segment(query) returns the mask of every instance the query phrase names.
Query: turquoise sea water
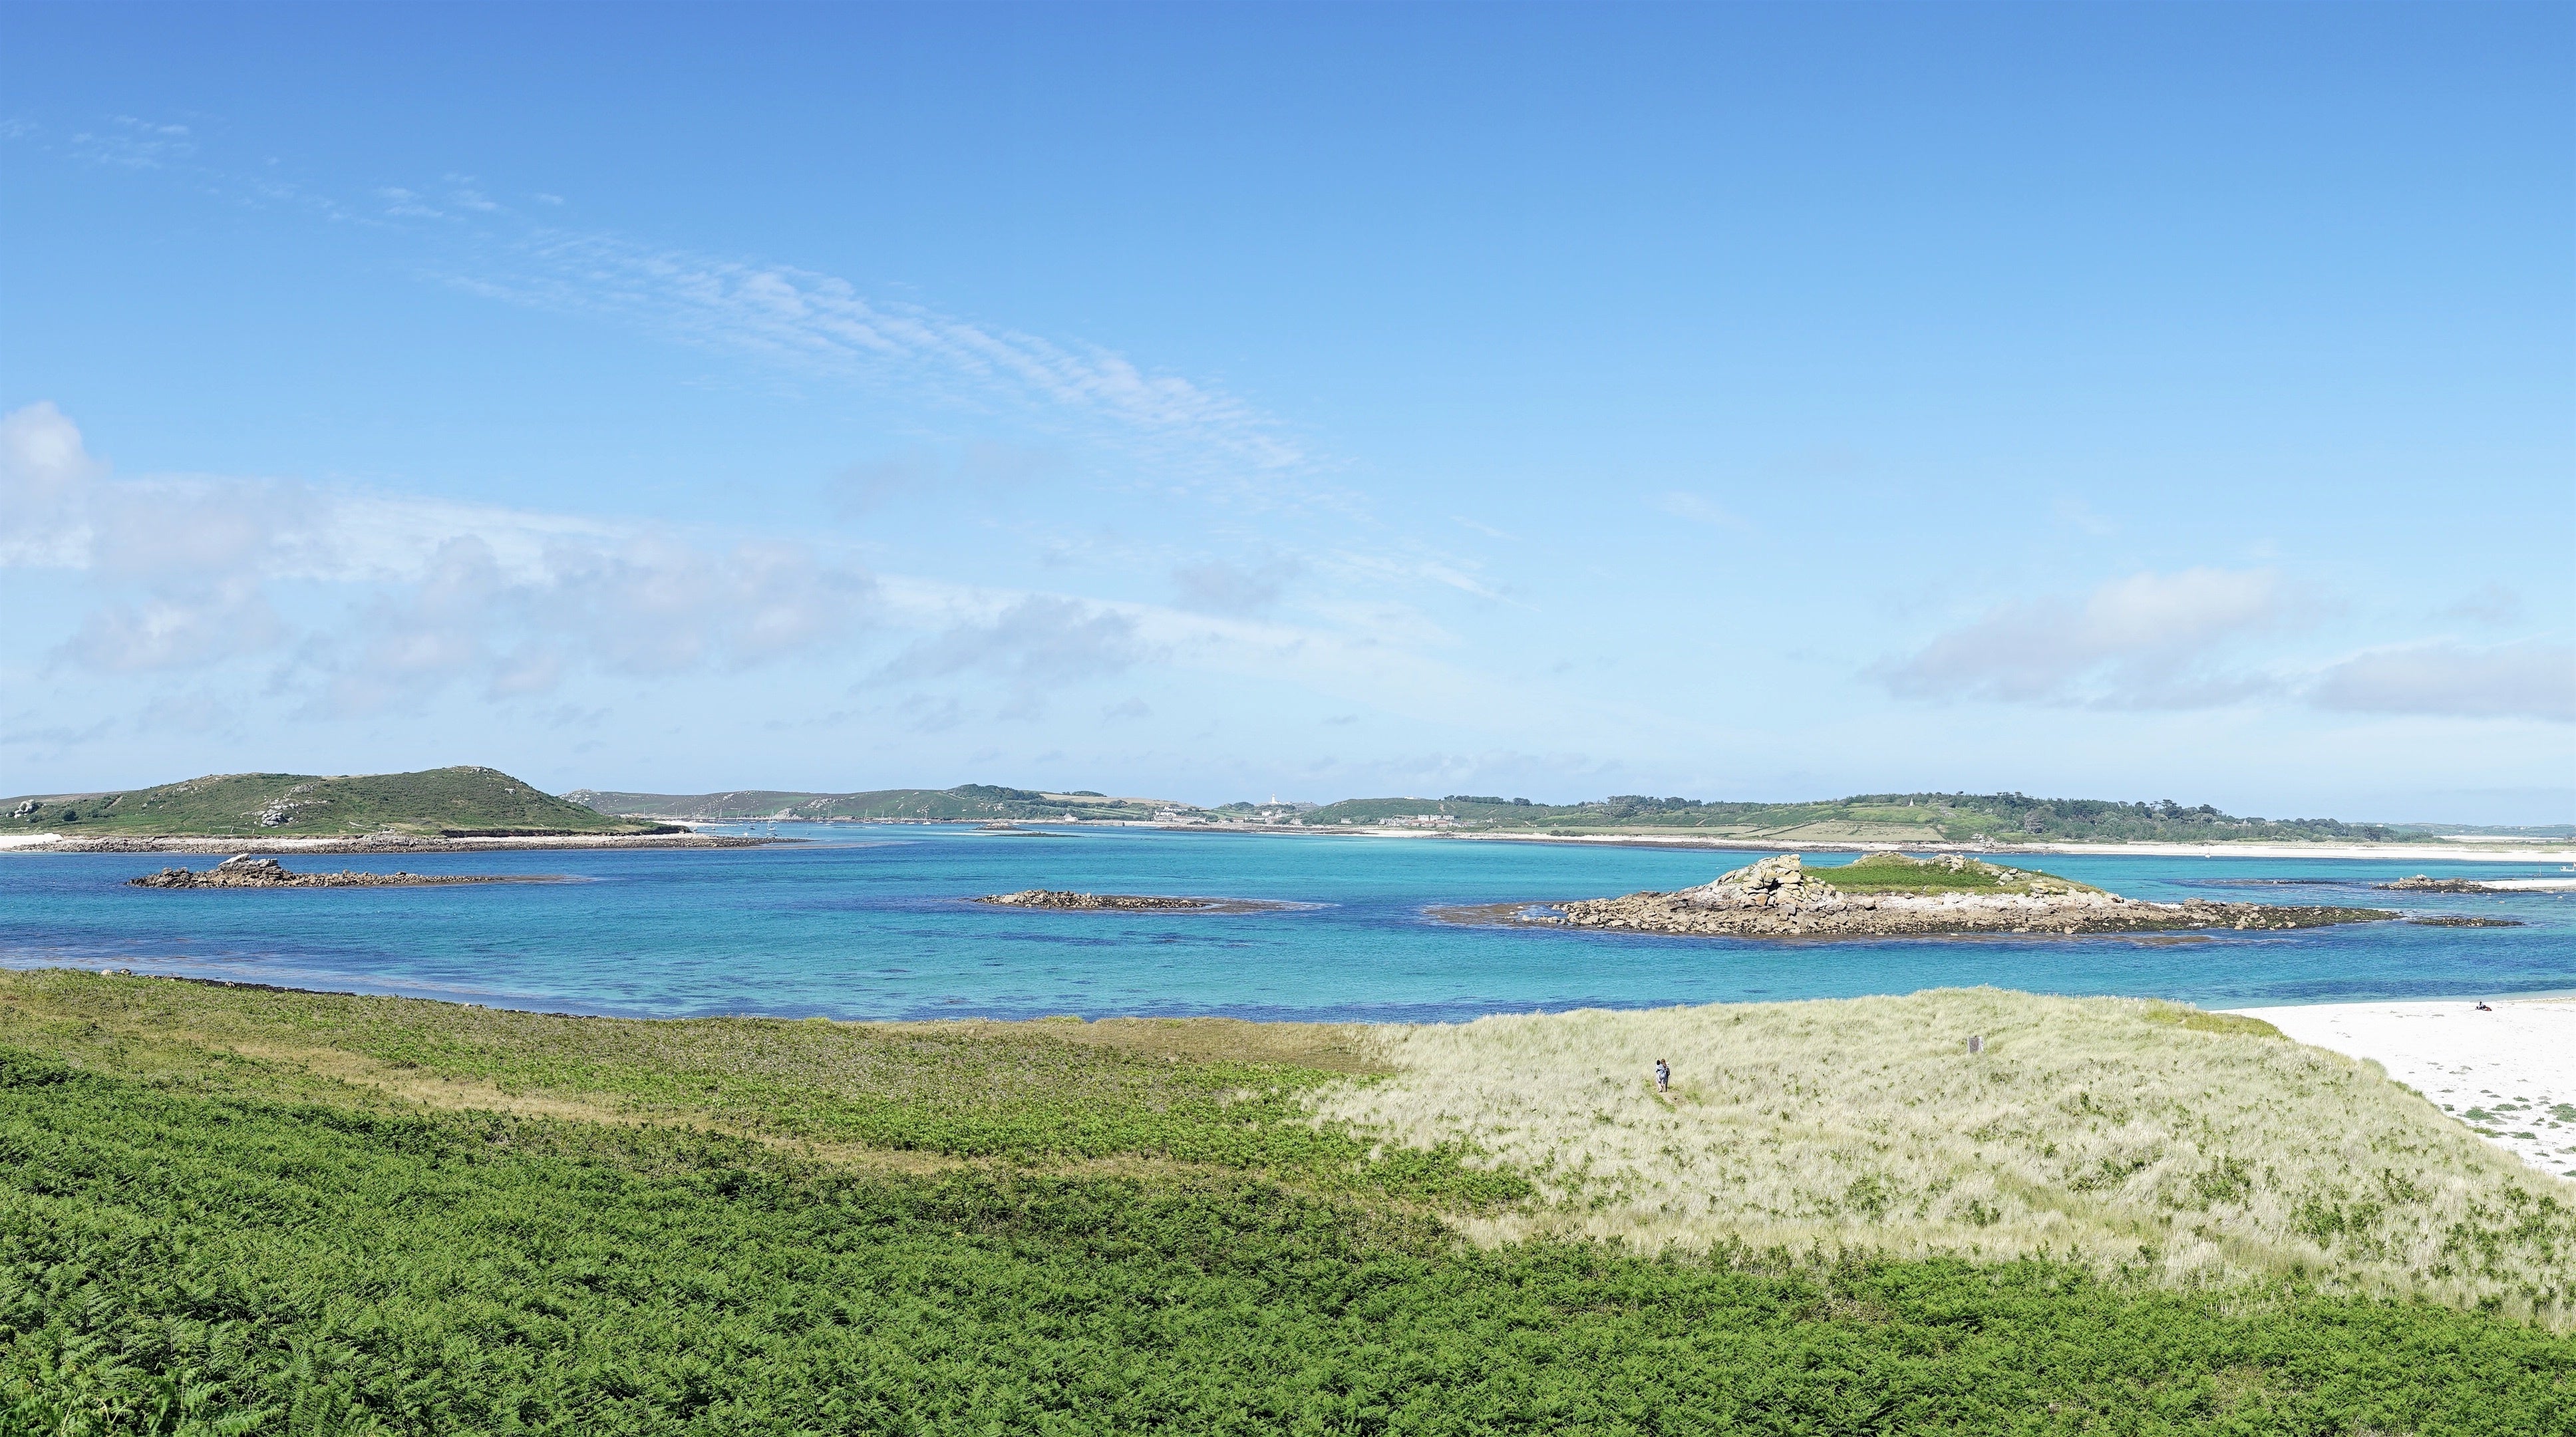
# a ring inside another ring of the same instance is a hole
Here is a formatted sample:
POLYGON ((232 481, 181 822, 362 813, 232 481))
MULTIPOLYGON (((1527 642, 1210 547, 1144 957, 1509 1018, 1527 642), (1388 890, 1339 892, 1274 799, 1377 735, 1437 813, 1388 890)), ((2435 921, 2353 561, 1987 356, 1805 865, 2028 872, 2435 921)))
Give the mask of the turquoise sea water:
POLYGON ((587 851, 290 859, 292 867, 571 875, 578 882, 387 890, 161 891, 123 885, 174 860, 154 855, 0 855, 0 965, 106 967, 332 990, 400 993, 554 1011, 642 1015, 748 1013, 845 1017, 1209 1014, 1296 1019, 1449 1019, 1499 1011, 1839 996, 1980 983, 2057 993, 2154 995, 2215 1006, 2576 991, 2576 895, 2375 894, 2367 884, 2416 872, 2487 878, 2545 876, 2553 865, 2061 855, 2035 865, 2130 896, 2375 906, 2523 919, 2524 928, 2463 929, 2384 923, 2175 943, 2106 936, 1763 942, 1458 926, 1428 917, 1432 905, 1599 896, 1697 884, 1758 854, 1658 848, 1067 829, 1042 838, 946 827, 778 826, 810 843, 744 850, 587 851), (1311 906, 1242 915, 1084 913, 998 909, 963 900, 1028 887, 1278 899, 1311 906))

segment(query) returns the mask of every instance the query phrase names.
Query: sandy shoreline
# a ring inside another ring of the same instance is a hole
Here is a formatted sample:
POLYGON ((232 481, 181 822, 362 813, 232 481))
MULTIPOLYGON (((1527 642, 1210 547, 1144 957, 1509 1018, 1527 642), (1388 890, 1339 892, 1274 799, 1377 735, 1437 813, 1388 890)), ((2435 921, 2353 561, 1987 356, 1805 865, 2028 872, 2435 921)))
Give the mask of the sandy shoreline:
MULTIPOLYGON (((1228 834, 1278 834, 1288 836, 1606 845, 1760 853, 1803 852, 1825 853, 1890 851, 1955 853, 2002 858, 2034 854, 2129 855, 2181 857, 2576 864, 2576 842, 2344 843, 2259 842, 2196 844, 2144 841, 2124 843, 2047 842, 2026 844, 1853 840, 1801 840, 1702 835, 1689 831, 1592 834, 1471 831, 1409 827, 1299 827, 1287 825, 1212 825, 1161 823, 1116 823, 1179 833, 1228 834)), ((2565 878, 2514 880, 2529 885, 2576 884, 2576 874, 2565 878)), ((1109 827, 1109 823, 1083 823, 1081 827, 1109 827)))
POLYGON ((2216 858, 2289 858, 2293 859, 2548 863, 2576 863, 2576 845, 2531 846, 2332 843, 2308 844, 2258 843, 2212 845, 2151 842, 1992 844, 1769 840, 1637 834, 1575 835, 1496 833, 1448 833, 1419 830, 1354 830, 1381 837, 1433 837, 1496 841, 1630 845, 1756 852, 1862 852, 1867 851, 1950 852, 2001 857, 2031 854, 2129 855, 2216 858))
POLYGON ((2493 999, 2490 1012, 2477 1012, 2475 999, 2336 1004, 2235 1010, 2270 1023, 2298 1042, 2377 1062, 2397 1081, 2413 1088, 2491 1142, 2549 1173, 2576 1177, 2576 999, 2493 999))
MULTIPOLYGON (((1374 827, 1301 828, 1283 825, 1214 826, 1138 820, 1106 820, 1051 824, 1032 820, 1022 832, 1056 828, 1143 828, 1180 833, 1605 845, 1755 853, 1951 852, 1998 857, 2054 854, 2163 856, 2168 857, 2576 864, 2576 844, 2562 842, 2473 844, 2249 843, 2239 844, 2103 843, 1966 844, 1823 840, 1769 840, 1673 833, 1559 834, 1374 827)), ((333 853, 483 851, 528 849, 736 847, 801 840, 692 833, 676 835, 575 836, 444 840, 304 837, 123 837, 94 840, 54 833, 0 835, 0 854, 127 852, 216 853, 333 853)), ((2576 875, 2493 881, 2532 891, 2576 891, 2576 875)), ((762 820, 669 820, 699 827, 757 826, 762 820)), ((938 820, 882 826, 953 826, 938 820)))

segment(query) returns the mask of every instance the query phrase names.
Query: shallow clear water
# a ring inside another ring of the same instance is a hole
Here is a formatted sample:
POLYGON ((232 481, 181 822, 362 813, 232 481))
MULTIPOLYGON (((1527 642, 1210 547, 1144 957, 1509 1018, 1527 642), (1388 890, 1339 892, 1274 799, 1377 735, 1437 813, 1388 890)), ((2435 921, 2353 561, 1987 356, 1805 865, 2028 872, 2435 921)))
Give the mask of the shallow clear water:
POLYGON ((2576 991, 2576 895, 2375 894, 2367 884, 2416 872, 2484 878, 2546 876, 2553 865, 2100 856, 2054 856, 2038 866, 2131 896, 2353 905, 2519 918, 2526 928, 2460 929, 2385 923, 2179 942, 2056 936, 1785 943, 1456 926, 1427 916, 1430 905, 1599 896, 1697 884, 1758 854, 1607 846, 1089 830, 1035 838, 958 828, 778 826, 813 843, 746 850, 494 853, 288 859, 297 868, 568 874, 581 882, 387 890, 161 891, 123 885, 176 859, 155 855, 0 855, 0 965, 108 967, 334 990, 403 993, 547 1010, 640 1015, 751 1013, 847 1017, 1201 1014, 1314 1019, 1448 1019, 1498 1011, 1841 996, 1979 983, 2058 993, 2152 995, 2221 1006, 2576 991), (1283 899, 1315 906, 1242 915, 1081 913, 992 908, 963 899, 1029 887, 1283 899))

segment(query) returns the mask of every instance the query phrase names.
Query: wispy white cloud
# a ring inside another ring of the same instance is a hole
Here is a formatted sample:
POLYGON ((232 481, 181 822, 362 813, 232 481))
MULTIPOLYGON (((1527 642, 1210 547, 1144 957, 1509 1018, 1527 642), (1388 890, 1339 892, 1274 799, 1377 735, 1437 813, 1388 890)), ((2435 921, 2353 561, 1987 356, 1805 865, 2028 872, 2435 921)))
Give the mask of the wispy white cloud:
POLYGON ((49 401, 39 401, 0 417, 0 566, 85 567, 92 543, 88 510, 89 487, 106 472, 105 464, 88 453, 78 428, 49 401))
POLYGON ((1676 490, 1656 495, 1651 506, 1663 513, 1694 523, 1716 528, 1750 532, 1755 527, 1750 521, 1705 497, 1691 492, 1676 490))
MULTIPOLYGON (((265 652, 279 654, 276 685, 318 714, 375 712, 459 685, 495 699, 547 694, 581 671, 641 675, 729 669, 912 638, 882 670, 906 683, 982 678, 1026 696, 1152 664, 1295 684, 1397 713, 1501 712, 1504 686, 1430 656, 1456 638, 1404 604, 1321 594, 1294 625, 1262 617, 1298 562, 1281 556, 1234 566, 1184 566, 1180 608, 873 574, 806 544, 686 535, 599 519, 216 476, 113 478, 58 409, 37 404, 0 418, 0 474, 10 502, 0 520, 0 564, 49 567, 80 579, 92 602, 61 660, 103 670, 179 669, 265 652), (270 605, 280 584, 338 586, 346 598, 301 594, 290 625, 270 605)), ((1410 582, 1439 582, 1438 564, 1397 566, 1410 582)))
POLYGON ((300 667, 320 682, 317 706, 332 713, 370 712, 469 682, 493 699, 550 693, 578 667, 639 676, 668 676, 703 668, 740 670, 785 657, 821 654, 866 638, 873 626, 874 580, 862 571, 825 562, 800 545, 749 542, 718 550, 649 535, 614 545, 572 544, 550 550, 538 575, 513 574, 481 536, 465 533, 446 539, 420 581, 384 590, 352 630, 317 636, 301 657, 300 667))
POLYGON ((476 213, 496 213, 503 207, 481 192, 473 176, 450 174, 444 177, 447 188, 446 201, 459 209, 476 213))
POLYGON ((978 440, 953 453, 917 448, 848 466, 834 481, 834 494, 844 512, 861 515, 904 500, 930 498, 953 502, 962 497, 986 499, 1016 491, 1062 470, 1065 458, 1054 450, 978 440))
POLYGON ((296 485, 246 484, 229 493, 202 486, 135 486, 110 483, 107 466, 89 454, 77 427, 50 402, 38 402, 0 419, 0 565, 93 570, 111 593, 56 652, 57 660, 108 671, 131 672, 193 667, 268 647, 282 632, 282 623, 260 589, 260 570, 272 558, 279 525, 297 523, 310 506, 296 485))
POLYGON ((423 195, 402 187, 380 187, 375 192, 376 198, 382 202, 382 213, 389 218, 445 218, 445 212, 438 209, 423 195))
POLYGON ((68 138, 70 154, 90 162, 132 169, 158 169, 192 160, 198 148, 189 126, 128 116, 116 116, 104 130, 77 132, 68 138))
POLYGON ((1256 563, 1237 563, 1214 559, 1175 567, 1172 577, 1184 607, 1222 614, 1247 615, 1263 613, 1277 606, 1288 586, 1303 570, 1303 564, 1292 557, 1274 555, 1256 563))
POLYGON ((2295 623, 2302 606, 2276 571, 2199 568, 2169 574, 2141 573, 2105 583, 2080 600, 2062 598, 2006 604, 1929 641, 1914 653, 1876 665, 1872 675, 1899 697, 2153 709, 2201 707, 2235 702, 2278 689, 2268 674, 2221 669, 2215 662, 2230 643, 2295 623))
POLYGON ((471 174, 376 185, 364 200, 337 197, 259 166, 243 171, 200 160, 188 128, 120 116, 111 126, 71 137, 68 153, 105 164, 184 172, 193 184, 244 203, 300 210, 326 220, 424 236, 434 244, 420 270, 465 292, 533 307, 605 317, 676 340, 739 353, 805 374, 847 377, 921 393, 972 411, 1011 410, 1034 427, 1123 448, 1171 473, 1258 502, 1350 506, 1352 500, 1319 484, 1315 458, 1279 418, 1211 383, 1156 370, 1108 346, 963 317, 911 300, 868 294, 850 280, 794 265, 638 243, 609 232, 570 230, 541 213, 561 210, 561 195, 533 193, 529 209, 497 199, 471 174))
POLYGON ((1528 608, 1482 577, 1470 564, 1441 555, 1380 555, 1340 549, 1333 556, 1334 566, 1345 574, 1406 584, 1427 583, 1447 587, 1480 599, 1528 608))
POLYGON ((2519 620, 2524 612, 2524 602, 2518 592, 2498 582, 2489 581, 2470 593, 2436 611, 2433 617, 2494 625, 2509 624, 2519 620))
POLYGON ((589 519, 387 496, 325 493, 283 481, 194 476, 115 480, 57 408, 40 402, 0 418, 0 564, 84 573, 96 600, 55 657, 74 666, 119 672, 185 669, 278 648, 297 638, 269 599, 271 586, 292 581, 362 586, 355 622, 303 633, 287 663, 286 687, 320 686, 325 709, 360 712, 469 680, 496 698, 548 691, 572 668, 661 675, 700 666, 736 669, 843 644, 868 630, 874 578, 801 544, 773 541, 707 542, 589 519))
POLYGON ((447 280, 468 292, 536 307, 613 317, 666 335, 813 372, 874 378, 941 390, 968 404, 1006 403, 1060 417, 1106 438, 1144 447, 1173 463, 1259 475, 1281 475, 1309 464, 1309 456, 1276 419, 1213 386, 1149 370, 1111 349, 959 318, 918 303, 864 295, 851 281, 796 267, 640 245, 608 235, 530 226, 526 233, 447 272, 447 280))
POLYGON ((2051 513, 2057 522, 2094 537, 2109 537, 2119 532, 2120 526, 2118 522, 2098 512, 2079 498, 2070 495, 2059 497, 2052 502, 2051 513))
POLYGON ((2576 723, 2576 646, 2536 641, 2481 649, 2440 641, 2360 654, 2324 669, 2306 696, 2321 708, 2350 712, 2484 718, 2531 718, 2576 723))
POLYGON ((1058 596, 1029 595, 988 619, 959 622, 909 647, 879 671, 879 680, 900 682, 943 678, 973 672, 995 675, 1009 682, 1025 706, 1047 689, 1087 682, 1125 672, 1150 655, 1134 617, 1117 609, 1058 596))

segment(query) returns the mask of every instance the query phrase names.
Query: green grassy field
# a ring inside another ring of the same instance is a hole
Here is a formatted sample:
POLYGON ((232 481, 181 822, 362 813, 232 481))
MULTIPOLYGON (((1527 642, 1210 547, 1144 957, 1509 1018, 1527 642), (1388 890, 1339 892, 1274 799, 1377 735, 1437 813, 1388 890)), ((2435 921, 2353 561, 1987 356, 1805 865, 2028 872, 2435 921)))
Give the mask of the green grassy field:
POLYGON ((1808 876, 1850 894, 2037 893, 2087 893, 2102 891, 2049 873, 1998 866, 1964 858, 1954 861, 1917 859, 1901 853, 1872 853, 1844 865, 1807 869, 1808 876))
POLYGON ((1372 1032, 1196 1021, 892 1026, 740 1021, 630 1023, 56 973, 0 974, 0 1432, 613 1432, 2558 1433, 2576 1428, 2576 1342, 2494 1312, 2322 1291, 2291 1278, 2179 1286, 2093 1265, 1721 1249, 1688 1253, 1557 1237, 1471 1242, 1468 1228, 1540 1202, 1537 1188, 1464 1146, 1389 1159, 1367 1132, 1312 1120, 1311 1098, 1404 1082, 1372 1032))
POLYGON ((601 834, 647 832, 653 826, 609 816, 549 795, 494 769, 454 767, 412 773, 333 777, 281 774, 214 775, 150 788, 109 793, 0 800, 8 827, 27 832, 59 832, 72 837, 239 835, 278 837, 347 836, 389 831, 423 836, 458 830, 601 834))

